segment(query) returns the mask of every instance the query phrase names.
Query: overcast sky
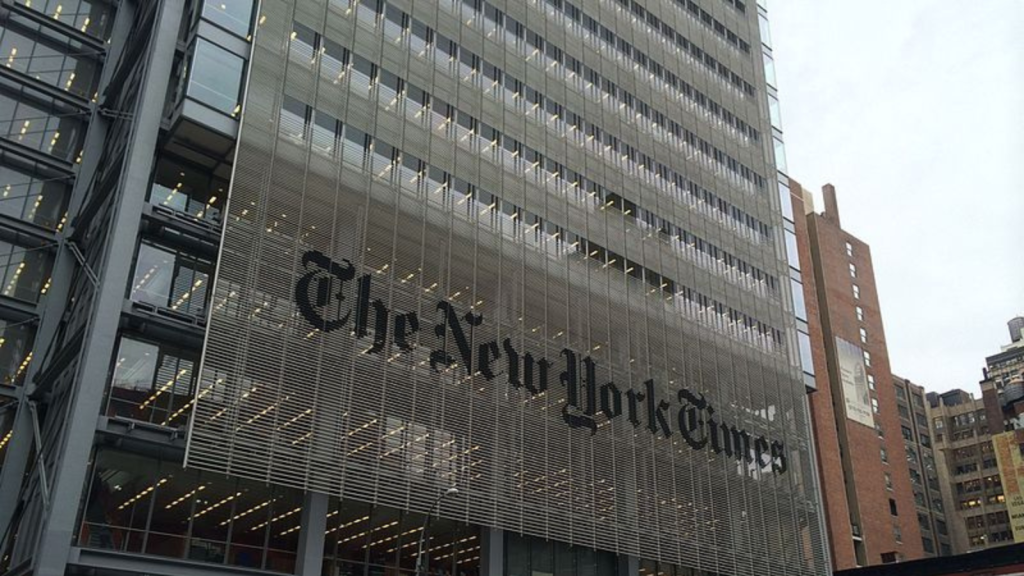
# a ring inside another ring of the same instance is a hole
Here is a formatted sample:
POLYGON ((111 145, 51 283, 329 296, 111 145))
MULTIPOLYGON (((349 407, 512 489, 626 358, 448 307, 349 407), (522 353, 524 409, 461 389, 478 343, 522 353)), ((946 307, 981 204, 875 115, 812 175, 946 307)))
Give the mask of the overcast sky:
POLYGON ((815 209, 822 210, 820 188, 825 182, 836 185, 843 227, 871 245, 892 371, 937 392, 959 387, 978 394, 984 360, 1010 341, 1005 321, 1024 312, 1024 0, 981 0, 969 3, 951 0, 770 0, 768 5, 790 175, 816 193, 815 209))

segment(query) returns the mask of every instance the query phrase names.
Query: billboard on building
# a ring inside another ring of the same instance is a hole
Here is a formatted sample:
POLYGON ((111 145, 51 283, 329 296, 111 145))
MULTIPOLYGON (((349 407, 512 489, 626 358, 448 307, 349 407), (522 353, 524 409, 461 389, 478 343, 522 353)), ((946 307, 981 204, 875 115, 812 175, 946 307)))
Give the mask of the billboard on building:
MULTIPOLYGON (((778 296, 729 288, 709 268, 684 259, 631 211, 607 210, 611 188, 652 206, 667 200, 631 187, 631 178, 599 172, 607 187, 600 198, 579 165, 574 187, 566 170, 528 161, 529 149, 506 145, 521 127, 500 125, 503 104, 470 79, 457 78, 459 61, 415 43, 440 36, 395 5, 376 13, 374 2, 264 0, 249 73, 249 83, 190 434, 186 465, 347 498, 425 512, 443 487, 458 485, 460 495, 446 499, 439 513, 449 518, 729 574, 819 574, 825 571, 805 390, 783 337, 792 324, 778 296)), ((446 0, 427 12, 459 13, 463 3, 446 0)), ((766 258, 762 266, 784 275, 784 259, 766 258)), ((443 44, 450 51, 471 40, 469 32, 443 44)))
POLYGON ((1024 430, 1013 430, 994 435, 992 439, 997 461, 1007 511, 1010 521, 1014 542, 1024 542, 1024 430))
POLYGON ((863 351, 860 347, 837 337, 836 346, 840 376, 845 404, 847 418, 870 427, 874 428, 874 421, 866 369, 864 362, 863 351))

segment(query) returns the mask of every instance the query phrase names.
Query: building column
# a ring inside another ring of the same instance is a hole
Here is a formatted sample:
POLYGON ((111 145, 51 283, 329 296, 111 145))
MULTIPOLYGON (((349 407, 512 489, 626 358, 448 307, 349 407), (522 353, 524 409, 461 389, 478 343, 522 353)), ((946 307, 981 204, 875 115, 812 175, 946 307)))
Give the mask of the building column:
MULTIPOLYGON (((167 55, 175 53, 185 0, 162 0, 158 8, 153 30, 147 38, 145 65, 131 130, 111 223, 99 271, 100 277, 74 383, 77 389, 72 398, 63 433, 65 440, 51 488, 51 501, 34 554, 35 574, 42 576, 64 576, 75 533, 77 512, 80 507, 93 446, 97 417, 100 413, 127 285, 131 276, 137 234, 149 181, 174 60, 167 55)), ((127 25, 128 13, 119 11, 117 21, 122 27, 127 25)), ((122 11, 132 3, 122 2, 122 11)), ((75 187, 86 185, 80 181, 75 187)))
POLYGON ((503 576, 504 570, 504 531, 500 529, 481 527, 482 532, 481 537, 480 572, 480 576, 503 576))
POLYGON ((329 499, 327 495, 322 493, 306 492, 304 496, 301 517, 301 530, 298 544, 296 568, 295 574, 299 576, 320 576, 322 567, 323 556, 329 499))

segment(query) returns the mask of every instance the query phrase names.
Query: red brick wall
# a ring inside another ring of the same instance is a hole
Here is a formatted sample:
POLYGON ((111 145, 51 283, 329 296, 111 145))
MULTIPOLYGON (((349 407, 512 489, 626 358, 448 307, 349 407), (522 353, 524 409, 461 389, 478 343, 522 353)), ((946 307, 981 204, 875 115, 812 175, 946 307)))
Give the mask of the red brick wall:
POLYGON ((826 356, 816 291, 807 221, 803 218, 804 206, 800 185, 791 179, 790 183, 795 217, 795 228, 802 273, 813 359, 816 370, 815 380, 818 391, 810 395, 810 410, 815 434, 819 473, 826 519, 830 551, 834 569, 839 570, 857 567, 853 544, 849 510, 844 484, 835 413, 831 398, 831 384, 826 366, 826 356))
MULTIPOLYGON (((814 263, 814 280, 822 329, 819 343, 834 359, 834 343, 837 336, 870 352, 871 364, 867 371, 875 377, 879 411, 876 417, 885 435, 880 439, 877 431, 845 417, 838 378, 825 389, 819 384, 821 399, 813 400, 820 453, 832 447, 832 436, 836 437, 842 450, 849 457, 848 480, 853 483, 854 502, 846 501, 847 509, 854 507, 859 514, 868 564, 880 564, 882 552, 898 552, 906 561, 924 557, 900 425, 869 246, 840 228, 835 219, 817 214, 807 216, 807 232, 814 263), (893 491, 887 490, 884 477, 886 470, 892 475, 893 491), (895 499, 899 516, 891 517, 889 498, 895 499), (864 322, 859 322, 854 309, 859 304, 864 311, 864 322), (861 343, 859 329, 862 325, 867 331, 867 344, 861 343), (899 525, 902 542, 897 544, 892 527, 899 525), (880 449, 884 446, 888 454, 888 465, 881 461, 880 449), (860 300, 854 299, 852 286, 855 282, 860 288, 860 300), (856 264, 857 278, 851 278, 849 262, 856 264), (853 245, 853 258, 846 254, 846 241, 853 245), (822 405, 827 403, 832 407, 831 413, 822 405)), ((830 519, 830 532, 836 536, 834 560, 837 570, 854 566, 856 562, 846 565, 845 543, 840 541, 846 535, 835 523, 850 521, 835 514, 830 519)), ((844 486, 829 468, 833 463, 822 459, 822 481, 824 493, 848 496, 844 486)), ((824 371, 825 380, 831 380, 824 361, 816 370, 820 382, 824 371)), ((809 258, 803 266, 805 280, 812 275, 809 258)))

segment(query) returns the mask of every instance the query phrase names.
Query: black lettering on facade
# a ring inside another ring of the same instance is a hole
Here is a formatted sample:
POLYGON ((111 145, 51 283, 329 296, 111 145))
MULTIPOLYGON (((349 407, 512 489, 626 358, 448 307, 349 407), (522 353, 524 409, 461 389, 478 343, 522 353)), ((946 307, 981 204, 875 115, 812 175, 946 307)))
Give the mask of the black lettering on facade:
MULTIPOLYGON (((372 275, 356 276, 356 268, 347 259, 337 263, 318 251, 303 254, 302 264, 306 271, 296 282, 295 300, 301 314, 312 326, 325 333, 344 327, 354 314, 353 334, 358 340, 369 336, 372 310, 373 345, 366 351, 378 353, 384 350, 390 328, 397 348, 404 352, 416 349, 410 338, 419 331, 419 319, 415 312, 400 313, 389 310, 381 300, 372 298, 372 275), (355 294, 346 294, 346 283, 355 280, 355 294), (346 307, 342 305, 347 299, 355 303, 346 307)), ((597 386, 597 363, 591 356, 581 357, 576 351, 566 348, 560 351, 566 366, 559 376, 567 397, 561 415, 568 427, 589 429, 592 435, 597 432, 597 417, 602 416, 610 422, 623 415, 622 396, 626 396, 626 419, 635 428, 643 427, 640 412, 646 412, 646 428, 651 434, 669 437, 673 434, 668 415, 673 404, 657 395, 655 379, 646 379, 642 391, 628 389, 623 392, 612 382, 597 386)), ((508 383, 515 388, 524 388, 534 397, 548 390, 552 362, 517 350, 511 339, 477 343, 474 351, 473 328, 483 323, 484 315, 468 312, 460 317, 451 302, 440 301, 435 308, 441 315, 433 330, 441 346, 429 353, 431 369, 440 371, 461 363, 467 375, 481 374, 488 382, 497 378, 496 364, 504 357, 508 383), (448 353, 450 343, 457 355, 448 353)), ((676 423, 685 442, 693 450, 709 450, 778 474, 789 471, 784 442, 762 436, 752 437, 748 431, 716 418, 716 411, 703 395, 683 388, 677 392, 678 409, 676 423)))
POLYGON ((308 270, 296 283, 295 298, 301 314, 312 326, 326 333, 339 329, 346 324, 350 316, 350 311, 341 316, 341 304, 344 299, 345 282, 353 280, 355 276, 355 269, 351 262, 344 260, 339 263, 334 262, 319 251, 309 251, 302 256, 302 265, 308 270), (322 315, 331 305, 333 299, 338 301, 337 315, 334 319, 322 315), (310 301, 310 291, 315 282, 316 299, 310 301), (310 270, 310 264, 316 267, 310 270))

